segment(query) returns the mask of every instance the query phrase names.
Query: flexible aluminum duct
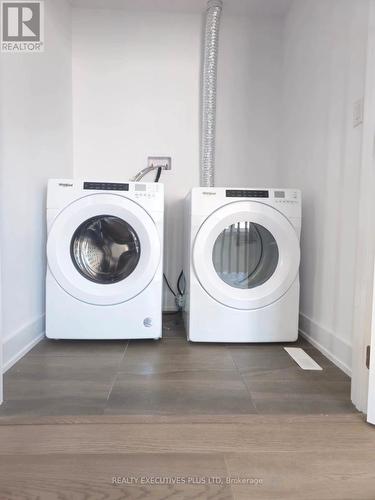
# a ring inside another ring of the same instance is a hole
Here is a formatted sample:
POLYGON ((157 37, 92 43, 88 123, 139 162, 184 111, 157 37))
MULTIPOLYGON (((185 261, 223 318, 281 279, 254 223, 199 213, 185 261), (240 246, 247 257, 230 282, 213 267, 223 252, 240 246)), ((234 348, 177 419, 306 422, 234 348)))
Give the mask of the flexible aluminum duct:
POLYGON ((200 182, 201 186, 206 187, 214 186, 215 152, 216 116, 216 99, 217 77, 217 65, 219 34, 220 20, 223 4, 221 0, 209 0, 207 5, 204 46, 202 81, 201 125, 201 148, 200 171, 200 182))

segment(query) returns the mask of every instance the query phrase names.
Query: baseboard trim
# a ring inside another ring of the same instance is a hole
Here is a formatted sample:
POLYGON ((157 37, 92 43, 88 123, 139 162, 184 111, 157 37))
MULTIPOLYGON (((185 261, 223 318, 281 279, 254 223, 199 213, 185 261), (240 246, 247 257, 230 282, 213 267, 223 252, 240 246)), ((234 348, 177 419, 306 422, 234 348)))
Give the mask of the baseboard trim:
POLYGON ((350 344, 337 337, 334 333, 325 328, 304 314, 300 313, 299 331, 302 337, 303 337, 350 377, 352 372, 351 368, 352 356, 352 348, 350 344))
POLYGON ((3 373, 10 369, 13 365, 25 355, 38 343, 44 338, 44 326, 45 316, 43 315, 5 338, 3 341, 3 373))

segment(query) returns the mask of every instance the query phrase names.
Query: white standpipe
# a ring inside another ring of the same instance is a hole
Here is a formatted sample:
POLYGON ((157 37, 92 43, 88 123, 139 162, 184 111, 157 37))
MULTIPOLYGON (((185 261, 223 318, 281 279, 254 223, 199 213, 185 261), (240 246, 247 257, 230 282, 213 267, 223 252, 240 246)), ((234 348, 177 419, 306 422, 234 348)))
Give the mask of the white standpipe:
POLYGON ((203 60, 202 83, 201 112, 200 179, 200 185, 204 187, 214 186, 215 168, 215 146, 216 124, 216 100, 217 78, 217 68, 218 50, 220 19, 223 3, 221 0, 209 0, 207 4, 203 60))

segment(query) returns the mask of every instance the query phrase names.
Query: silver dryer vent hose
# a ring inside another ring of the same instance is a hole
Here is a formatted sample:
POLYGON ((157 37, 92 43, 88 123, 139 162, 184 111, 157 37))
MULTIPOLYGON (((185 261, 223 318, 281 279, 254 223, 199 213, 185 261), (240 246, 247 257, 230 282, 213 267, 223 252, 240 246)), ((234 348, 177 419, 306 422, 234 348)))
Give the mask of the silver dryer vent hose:
POLYGON ((221 0, 209 0, 207 6, 205 28, 202 81, 201 114, 200 175, 200 182, 201 186, 206 187, 214 186, 215 166, 215 146, 216 124, 216 99, 217 77, 217 64, 220 20, 223 3, 221 0))

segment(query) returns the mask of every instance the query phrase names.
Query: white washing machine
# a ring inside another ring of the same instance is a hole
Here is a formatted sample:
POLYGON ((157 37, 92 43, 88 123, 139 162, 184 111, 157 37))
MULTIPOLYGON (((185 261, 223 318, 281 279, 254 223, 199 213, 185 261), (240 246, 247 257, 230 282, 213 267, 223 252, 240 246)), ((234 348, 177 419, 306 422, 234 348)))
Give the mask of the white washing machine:
POLYGON ((186 282, 184 318, 189 340, 204 342, 267 342, 296 341, 298 334, 300 242, 301 220, 301 195, 299 190, 293 189, 194 188, 186 200, 185 248, 184 271, 186 282))
POLYGON ((162 334, 162 266, 164 198, 163 185, 156 183, 122 183, 53 179, 48 182, 47 211, 47 227, 48 231, 47 252, 46 303, 46 337, 57 339, 115 339, 160 338, 162 334))

